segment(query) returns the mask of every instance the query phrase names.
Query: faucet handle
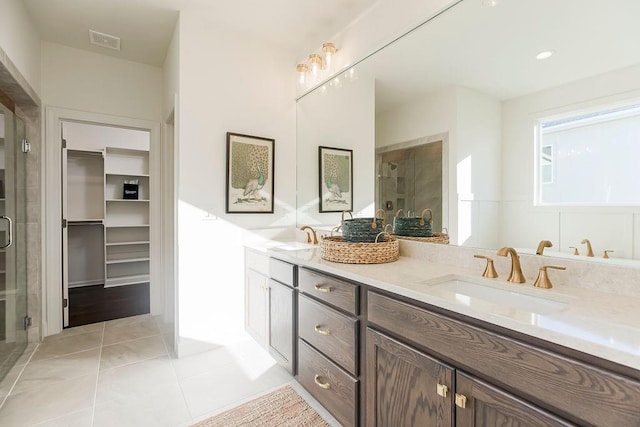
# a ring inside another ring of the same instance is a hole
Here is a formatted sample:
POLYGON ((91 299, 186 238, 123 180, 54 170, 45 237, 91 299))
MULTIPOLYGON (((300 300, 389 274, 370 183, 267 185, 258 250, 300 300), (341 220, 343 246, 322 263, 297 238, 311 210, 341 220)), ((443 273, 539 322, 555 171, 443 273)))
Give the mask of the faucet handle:
POLYGON ((484 277, 493 278, 497 278, 498 276, 497 272, 495 269, 493 259, 489 257, 481 255, 474 255, 475 258, 486 259, 487 263, 484 271, 482 275, 484 277))
POLYGON ((572 246, 570 247, 569 248, 569 249, 573 249, 573 255, 579 255, 579 252, 577 247, 572 246))
POLYGON ((554 266, 548 265, 550 266, 544 266, 540 268, 538 276, 533 286, 541 288, 548 289, 553 288, 553 286, 548 276, 547 271, 548 268, 556 269, 561 270, 566 270, 566 267, 560 266, 554 266))
POLYGON ((614 252, 614 250, 605 250, 603 254, 603 258, 608 259, 609 257, 608 253, 614 252))

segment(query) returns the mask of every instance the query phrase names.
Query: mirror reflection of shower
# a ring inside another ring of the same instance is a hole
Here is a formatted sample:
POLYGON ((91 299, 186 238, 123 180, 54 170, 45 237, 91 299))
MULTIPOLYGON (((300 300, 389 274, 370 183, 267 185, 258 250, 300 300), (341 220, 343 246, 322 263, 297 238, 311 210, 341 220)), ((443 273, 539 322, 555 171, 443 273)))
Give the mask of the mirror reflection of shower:
POLYGON ((408 211, 411 216, 419 216, 423 209, 430 209, 434 212, 433 223, 433 230, 442 230, 443 195, 442 168, 443 145, 442 140, 379 153, 376 154, 376 167, 377 171, 376 190, 376 209, 383 209, 390 221, 399 209, 402 209, 405 216, 408 211))

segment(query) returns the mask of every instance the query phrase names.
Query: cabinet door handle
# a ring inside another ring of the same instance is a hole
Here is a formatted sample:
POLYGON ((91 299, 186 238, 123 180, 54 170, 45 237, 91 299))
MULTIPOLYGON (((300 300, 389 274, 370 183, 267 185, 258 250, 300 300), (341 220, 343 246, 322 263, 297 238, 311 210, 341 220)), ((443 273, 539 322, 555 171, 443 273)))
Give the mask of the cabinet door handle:
POLYGON ((466 407, 467 397, 464 395, 463 395, 456 393, 455 396, 455 405, 463 409, 466 407))
POLYGON ((327 336, 331 334, 330 330, 327 328, 323 328, 320 324, 316 324, 314 327, 315 332, 321 335, 327 336))
POLYGON ((314 288, 315 288, 316 291, 325 293, 329 293, 332 291, 332 287, 330 286, 326 286, 319 284, 315 284, 314 288))
POLYGON ((442 397, 445 398, 447 397, 448 391, 448 387, 445 385, 438 383, 437 386, 437 394, 442 397))
POLYGON ((331 386, 329 382, 323 382, 321 376, 316 374, 314 378, 314 382, 321 388, 327 390, 331 388, 331 386))

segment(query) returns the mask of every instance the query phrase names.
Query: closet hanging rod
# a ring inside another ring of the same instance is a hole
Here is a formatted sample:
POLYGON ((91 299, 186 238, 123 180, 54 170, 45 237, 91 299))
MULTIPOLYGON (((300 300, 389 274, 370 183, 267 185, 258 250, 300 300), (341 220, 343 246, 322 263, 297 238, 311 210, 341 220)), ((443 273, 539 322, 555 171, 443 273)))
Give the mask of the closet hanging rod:
POLYGON ((91 220, 87 221, 79 220, 69 220, 68 223, 69 226, 73 226, 92 225, 103 225, 103 222, 99 220, 91 220))

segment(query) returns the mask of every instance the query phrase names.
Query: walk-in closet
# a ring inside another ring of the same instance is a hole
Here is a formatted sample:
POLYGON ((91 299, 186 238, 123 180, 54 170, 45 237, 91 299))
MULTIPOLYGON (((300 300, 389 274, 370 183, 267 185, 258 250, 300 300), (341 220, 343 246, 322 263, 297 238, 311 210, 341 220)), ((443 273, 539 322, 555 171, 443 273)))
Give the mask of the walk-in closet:
POLYGON ((70 327, 112 319, 148 313, 150 309, 150 186, 149 163, 150 131, 68 121, 63 121, 62 126, 62 212, 64 326, 70 327))

